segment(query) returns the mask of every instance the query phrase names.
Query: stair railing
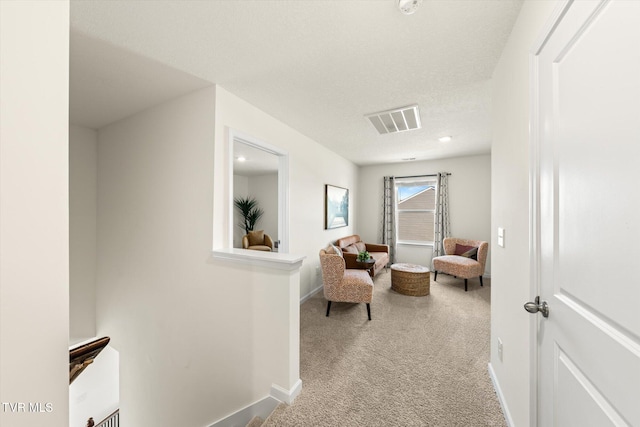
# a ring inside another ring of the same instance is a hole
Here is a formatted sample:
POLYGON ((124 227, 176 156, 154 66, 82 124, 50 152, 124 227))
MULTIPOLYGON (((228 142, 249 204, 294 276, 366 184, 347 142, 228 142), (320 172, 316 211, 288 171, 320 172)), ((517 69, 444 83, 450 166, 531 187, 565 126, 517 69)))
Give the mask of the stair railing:
POLYGON ((118 409, 108 416, 102 421, 95 426, 96 427, 119 427, 119 409, 118 409))

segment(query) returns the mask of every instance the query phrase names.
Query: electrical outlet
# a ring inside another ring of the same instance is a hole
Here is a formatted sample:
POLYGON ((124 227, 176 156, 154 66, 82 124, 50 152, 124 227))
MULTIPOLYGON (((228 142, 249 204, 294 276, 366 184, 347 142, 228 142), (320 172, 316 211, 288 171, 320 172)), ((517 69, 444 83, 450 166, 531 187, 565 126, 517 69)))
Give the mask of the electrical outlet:
POLYGON ((498 353, 499 359, 502 363, 503 359, 503 343, 501 339, 499 337, 498 339, 498 353))

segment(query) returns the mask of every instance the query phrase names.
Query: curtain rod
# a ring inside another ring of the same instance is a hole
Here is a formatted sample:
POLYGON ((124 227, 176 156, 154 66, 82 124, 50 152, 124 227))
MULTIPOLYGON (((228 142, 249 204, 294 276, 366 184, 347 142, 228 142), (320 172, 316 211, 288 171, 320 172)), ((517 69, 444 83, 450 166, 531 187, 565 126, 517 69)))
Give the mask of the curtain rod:
MULTIPOLYGON (((401 178, 399 179, 408 178, 415 178, 430 177, 434 177, 438 175, 436 174, 427 174, 429 175, 424 175, 406 176, 396 176, 393 178, 401 178)), ((453 175, 450 173, 446 173, 447 176, 453 175)))

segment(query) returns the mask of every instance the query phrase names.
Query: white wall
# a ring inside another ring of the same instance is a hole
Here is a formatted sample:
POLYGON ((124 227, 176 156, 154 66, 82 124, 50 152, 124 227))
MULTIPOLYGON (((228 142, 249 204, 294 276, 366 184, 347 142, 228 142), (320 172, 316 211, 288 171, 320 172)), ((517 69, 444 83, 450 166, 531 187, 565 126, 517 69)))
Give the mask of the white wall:
POLYGON ((96 235, 97 207, 97 134, 95 130, 70 125, 69 134, 69 252, 70 259, 69 306, 70 323, 69 328, 69 338, 71 345, 96 336, 95 313, 95 283, 97 239, 96 235))
POLYGON ((295 130, 218 86, 216 104, 216 115, 214 203, 214 247, 222 248, 228 237, 228 215, 226 210, 228 205, 227 158, 228 130, 230 128, 251 136, 288 152, 290 165, 289 181, 290 217, 290 241, 289 252, 307 256, 300 272, 301 280, 300 293, 303 297, 322 285, 319 273, 319 250, 342 236, 353 234, 357 214, 356 203, 358 195, 358 167, 295 130), (324 187, 326 183, 350 189, 350 226, 331 230, 324 230, 324 187))
POLYGON ((523 6, 518 19, 493 75, 493 123, 494 135, 492 147, 492 262, 493 266, 492 283, 492 322, 491 365, 503 396, 514 427, 529 425, 530 409, 530 366, 532 354, 530 328, 531 317, 523 311, 523 304, 530 299, 529 269, 529 200, 529 52, 556 5, 553 1, 526 1, 523 6), (497 227, 505 227, 505 248, 497 247, 497 227), (503 341, 503 362, 499 360, 497 349, 498 337, 503 341))
MULTIPOLYGON (((490 241, 491 165, 491 155, 474 156, 425 161, 360 167, 359 188, 367 190, 360 192, 358 200, 359 211, 357 232, 365 242, 381 242, 382 203, 384 176, 407 176, 431 174, 439 172, 450 172, 449 180, 451 229, 451 236, 490 241)), ((395 262, 407 262, 429 266, 432 253, 432 246, 398 245, 395 262)), ((491 272, 491 264, 488 259, 485 272, 488 276, 491 272)), ((490 244, 489 255, 493 248, 490 244)))
POLYGON ((99 130, 98 137, 98 211, 97 320, 98 336, 111 336, 111 344, 120 354, 120 396, 122 421, 128 425, 207 425, 268 395, 273 384, 287 390, 299 379, 298 364, 291 364, 290 325, 297 325, 297 311, 290 307, 290 296, 299 301, 299 274, 212 261, 214 165, 214 126, 216 89, 211 87, 161 105, 99 130))
POLYGON ((254 196, 258 202, 258 206, 265 210, 264 216, 257 222, 256 229, 265 229, 265 233, 270 235, 274 241, 278 239, 278 173, 256 176, 251 176, 249 180, 249 194, 254 196))
POLYGON ((69 48, 69 1, 6 2, 0 1, 0 219, 0 403, 0 425, 15 427, 40 425, 68 426, 69 256, 68 138, 69 48), (12 412, 8 404, 16 405, 24 404, 22 412, 12 412), (39 405, 43 412, 34 412, 30 405, 39 405))

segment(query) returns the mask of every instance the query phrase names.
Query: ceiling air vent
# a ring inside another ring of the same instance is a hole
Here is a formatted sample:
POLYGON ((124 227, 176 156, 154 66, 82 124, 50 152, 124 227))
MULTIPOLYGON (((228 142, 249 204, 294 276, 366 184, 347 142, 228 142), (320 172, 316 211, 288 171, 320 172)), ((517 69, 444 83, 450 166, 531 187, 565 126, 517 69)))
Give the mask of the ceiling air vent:
POLYGON ((369 119, 378 132, 382 134, 394 133, 418 129, 422 128, 421 127, 418 105, 410 105, 412 106, 403 107, 381 112, 364 115, 369 119))

